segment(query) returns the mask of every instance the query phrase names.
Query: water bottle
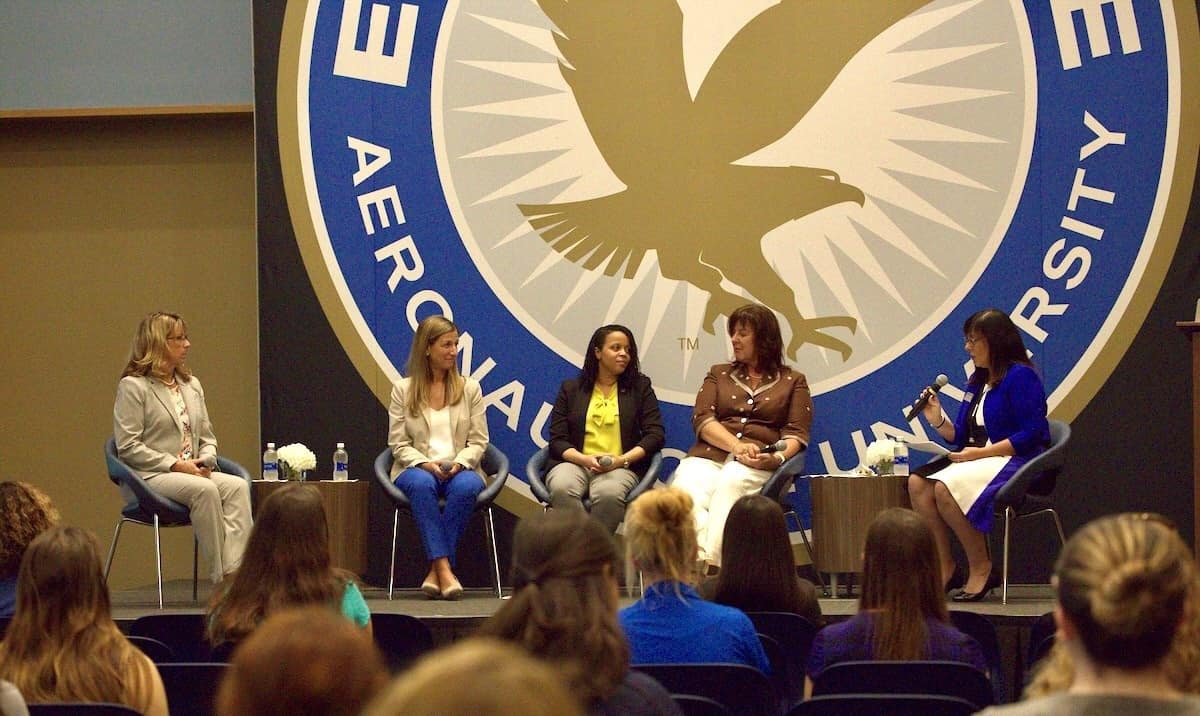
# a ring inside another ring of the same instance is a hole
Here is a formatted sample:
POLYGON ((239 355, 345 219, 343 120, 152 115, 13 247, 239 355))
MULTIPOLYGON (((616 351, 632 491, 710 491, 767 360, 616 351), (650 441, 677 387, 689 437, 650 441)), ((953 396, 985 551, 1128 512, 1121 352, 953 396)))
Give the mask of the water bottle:
POLYGON ((344 447, 344 443, 338 441, 333 457, 333 481, 344 481, 348 480, 348 467, 349 459, 348 454, 344 447))
POLYGON ((278 459, 274 442, 268 442, 266 450, 263 455, 262 460, 262 479, 272 481, 279 481, 279 472, 278 459))
POLYGON ((907 444, 903 441, 897 441, 894 449, 893 470, 893 474, 899 476, 909 476, 909 452, 907 444))

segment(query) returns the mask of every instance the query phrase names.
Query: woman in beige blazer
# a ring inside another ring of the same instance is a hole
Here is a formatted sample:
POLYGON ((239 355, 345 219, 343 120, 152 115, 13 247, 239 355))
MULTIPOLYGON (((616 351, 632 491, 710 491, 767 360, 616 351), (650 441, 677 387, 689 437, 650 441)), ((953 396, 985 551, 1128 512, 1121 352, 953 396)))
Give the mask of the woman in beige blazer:
POLYGON ((477 496, 484 486, 484 479, 476 472, 488 443, 488 434, 481 388, 476 380, 461 375, 457 369, 458 330, 450 320, 437 315, 428 317, 418 325, 408 361, 408 375, 393 387, 389 410, 389 445, 395 458, 391 475, 395 484, 409 499, 431 567, 420 588, 430 598, 458 599, 462 593, 462 586, 453 571, 456 545, 473 510, 477 496))
POLYGON ((208 563, 214 585, 239 566, 251 526, 250 491, 246 479, 216 471, 217 444, 205 405, 203 388, 185 363, 190 344, 185 323, 179 315, 159 312, 147 316, 139 325, 128 362, 118 386, 114 412, 114 435, 119 458, 148 482, 150 489, 187 506, 199 545, 208 563))

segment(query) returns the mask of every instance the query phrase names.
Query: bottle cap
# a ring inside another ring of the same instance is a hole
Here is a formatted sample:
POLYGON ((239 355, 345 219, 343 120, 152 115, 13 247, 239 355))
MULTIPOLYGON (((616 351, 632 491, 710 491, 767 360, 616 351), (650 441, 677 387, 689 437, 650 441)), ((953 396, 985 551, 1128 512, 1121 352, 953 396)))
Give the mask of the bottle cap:
POLYGON ((339 441, 336 445, 337 449, 343 449, 344 447, 344 443, 340 442, 339 441))
POLYGON ((268 442, 267 444, 267 448, 270 449, 274 449, 275 447, 275 443, 273 442, 268 442))

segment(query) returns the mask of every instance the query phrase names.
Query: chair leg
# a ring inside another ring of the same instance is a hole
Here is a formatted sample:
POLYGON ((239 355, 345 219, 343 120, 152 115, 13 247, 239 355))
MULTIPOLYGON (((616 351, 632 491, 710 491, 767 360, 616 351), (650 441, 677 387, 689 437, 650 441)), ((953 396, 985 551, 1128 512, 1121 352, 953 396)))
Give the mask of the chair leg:
POLYGON ((1065 546, 1065 534, 1058 513, 1052 508, 1047 508, 1047 510, 1051 515, 1054 521, 1060 540, 1060 546, 1065 546))
POLYGON ((807 534, 799 520, 798 516, 793 509, 787 512, 796 520, 797 526, 814 572, 818 580, 820 586, 823 593, 827 591, 825 581, 818 569, 813 548, 807 534))
POLYGON ((394 575, 396 555, 396 546, 398 534, 398 517, 399 511, 394 509, 393 530, 393 536, 389 574, 388 587, 388 599, 393 600, 394 582, 394 575))
POLYGON ((198 602, 198 541, 194 536, 193 551, 193 602, 198 602))
POLYGON ((153 521, 155 551, 156 557, 156 567, 159 609, 164 609, 162 569, 161 560, 160 525, 158 515, 156 514, 153 521))
POLYGON ((1002 557, 1002 604, 1006 605, 1007 603, 1009 580, 1009 561, 1010 529, 1013 513, 1012 507, 1006 507, 1004 514, 1004 527, 1002 557))
POLYGON ((491 549, 491 555, 492 575, 494 579, 494 585, 496 596, 499 599, 503 597, 498 559, 498 554, 492 509, 490 506, 486 508, 486 526, 487 536, 491 549))
POLYGON ((125 519, 121 517, 116 525, 112 542, 106 560, 104 570, 104 576, 106 584, 110 571, 111 565, 115 555, 115 550, 125 519))

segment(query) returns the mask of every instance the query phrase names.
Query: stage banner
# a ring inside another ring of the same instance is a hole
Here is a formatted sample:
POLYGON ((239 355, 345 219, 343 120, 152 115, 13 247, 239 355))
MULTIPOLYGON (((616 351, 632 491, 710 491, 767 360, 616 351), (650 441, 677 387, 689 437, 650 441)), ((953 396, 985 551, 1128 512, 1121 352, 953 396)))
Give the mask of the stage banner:
MULTIPOLYGON (((1141 0, 872 0, 699 2, 695 0, 255 0, 264 339, 264 420, 288 424, 288 380, 307 381, 307 395, 343 420, 381 420, 391 382, 402 374, 416 322, 433 312, 449 316, 462 328, 461 369, 483 384, 492 439, 513 461, 506 507, 532 502, 522 480, 526 458, 546 443, 549 412, 560 381, 577 373, 592 330, 610 322, 630 327, 663 408, 670 458, 679 458, 692 442, 692 402, 710 366, 731 358, 725 318, 738 304, 761 301, 781 319, 788 362, 808 376, 816 413, 806 472, 842 472, 859 465, 869 443, 886 435, 920 442, 933 436, 921 420, 904 421, 905 409, 939 372, 951 378, 941 395, 953 415, 970 369, 963 346, 963 320, 978 309, 995 306, 1012 314, 1046 383, 1053 417, 1074 421, 1100 392, 1137 336, 1178 255, 1195 255, 1195 233, 1180 241, 1193 191, 1197 150, 1197 24, 1195 3, 1141 0), (333 394, 320 383, 330 365, 294 366, 284 335, 334 340, 362 381, 333 378, 333 394), (377 403, 350 416, 332 400, 365 387, 377 403), (319 326, 288 302, 314 300, 319 326)), ((360 465, 384 445, 382 424, 367 429, 377 444, 361 449, 360 465)), ((802 484, 794 499, 807 523, 807 493, 802 484)))

